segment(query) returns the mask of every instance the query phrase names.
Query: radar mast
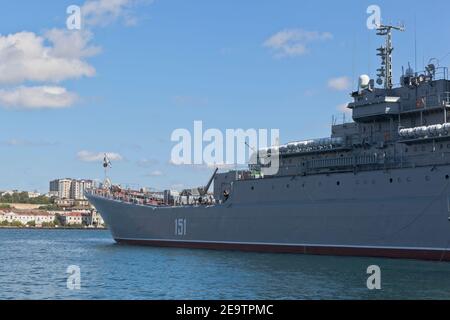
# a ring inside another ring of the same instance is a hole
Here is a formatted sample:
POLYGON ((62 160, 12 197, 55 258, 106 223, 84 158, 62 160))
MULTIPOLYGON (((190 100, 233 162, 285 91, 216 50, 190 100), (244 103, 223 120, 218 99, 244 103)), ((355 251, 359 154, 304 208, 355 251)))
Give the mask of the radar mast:
POLYGON ((393 71, 392 73, 393 66, 392 59, 392 55, 394 48, 392 44, 392 30, 405 31, 405 28, 402 26, 398 26, 386 25, 380 24, 382 25, 377 26, 377 35, 386 37, 385 45, 377 49, 378 53, 376 54, 381 57, 381 68, 377 69, 378 75, 377 84, 381 86, 384 82, 384 89, 393 89, 393 71))

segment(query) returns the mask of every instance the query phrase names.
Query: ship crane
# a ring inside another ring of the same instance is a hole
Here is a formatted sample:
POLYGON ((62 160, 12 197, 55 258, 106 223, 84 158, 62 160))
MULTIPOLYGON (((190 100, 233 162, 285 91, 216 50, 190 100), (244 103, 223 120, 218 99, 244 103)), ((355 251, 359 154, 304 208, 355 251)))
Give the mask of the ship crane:
POLYGON ((199 199, 199 203, 202 203, 203 201, 203 197, 207 196, 209 190, 211 185, 215 178, 219 169, 220 168, 216 168, 213 174, 205 187, 198 188, 198 192, 200 196, 199 199))
POLYGON ((216 168, 213 174, 206 185, 207 186, 190 189, 186 189, 181 192, 181 195, 189 197, 195 195, 199 194, 199 202, 202 203, 202 198, 207 195, 212 183, 214 180, 218 172, 219 168, 216 168))
POLYGON ((213 174, 205 187, 201 188, 198 188, 198 189, 200 196, 204 196, 207 195, 208 192, 211 186, 211 185, 215 178, 219 169, 220 168, 216 168, 213 174))

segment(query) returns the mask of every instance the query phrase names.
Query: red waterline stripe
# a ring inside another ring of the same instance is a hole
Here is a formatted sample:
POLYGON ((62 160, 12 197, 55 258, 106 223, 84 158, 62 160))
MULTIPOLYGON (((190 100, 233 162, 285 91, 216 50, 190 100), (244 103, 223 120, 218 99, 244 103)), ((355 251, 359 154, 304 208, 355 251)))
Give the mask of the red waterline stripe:
POLYGON ((441 250, 401 249, 344 247, 308 246, 291 246, 276 245, 254 244, 224 243, 193 242, 177 241, 144 240, 114 239, 119 243, 137 245, 142 245, 160 247, 219 250, 228 250, 252 252, 283 253, 308 254, 313 255, 357 256, 364 257, 379 257, 384 258, 407 259, 427 260, 438 261, 450 261, 450 252, 441 250))

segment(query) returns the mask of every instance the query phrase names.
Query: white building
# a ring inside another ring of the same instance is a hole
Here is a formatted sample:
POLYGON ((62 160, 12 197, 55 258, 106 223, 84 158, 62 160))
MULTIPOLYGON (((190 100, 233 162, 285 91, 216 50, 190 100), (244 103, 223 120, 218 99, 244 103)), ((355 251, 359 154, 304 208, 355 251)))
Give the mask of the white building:
POLYGON ((79 212, 71 212, 69 213, 65 213, 61 215, 61 218, 63 225, 82 225, 83 223, 83 214, 79 212))
POLYGON ((17 190, 10 190, 6 191, 2 191, 0 195, 0 196, 4 196, 9 195, 11 196, 15 194, 15 193, 19 193, 19 191, 17 190))
POLYGON ((35 191, 36 192, 28 192, 28 197, 31 198, 36 198, 41 196, 41 194, 35 191))
POLYGON ((84 195, 85 191, 90 188, 94 187, 94 182, 91 180, 62 179, 61 179, 57 179, 50 182, 50 190, 49 194, 56 196, 61 199, 85 200, 86 199, 84 195))
POLYGON ((83 224, 87 226, 96 227, 102 227, 105 225, 104 221, 100 215, 96 210, 94 210, 88 213, 83 213, 83 224))
POLYGON ((9 223, 15 222, 19 222, 26 226, 30 222, 34 222, 36 226, 42 226, 43 223, 50 223, 54 222, 55 214, 46 212, 36 211, 2 211, 0 214, 0 223, 5 221, 9 223))
POLYGON ((71 183, 72 183, 71 179, 62 179, 58 181, 58 194, 59 198, 64 199, 70 199, 71 189, 71 183))
POLYGON ((86 190, 92 188, 93 186, 93 181, 91 180, 72 180, 71 189, 71 199, 80 200, 85 200, 86 198, 84 195, 86 190))

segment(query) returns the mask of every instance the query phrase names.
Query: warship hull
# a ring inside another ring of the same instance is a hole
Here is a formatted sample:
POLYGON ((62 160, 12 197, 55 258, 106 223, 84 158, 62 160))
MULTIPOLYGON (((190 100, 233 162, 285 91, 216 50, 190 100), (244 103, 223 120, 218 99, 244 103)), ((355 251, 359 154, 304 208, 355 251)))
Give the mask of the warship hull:
POLYGON ((153 207, 128 203, 94 195, 87 195, 88 199, 97 209, 107 224, 115 240, 120 243, 169 247, 266 252, 379 257, 450 261, 450 195, 449 184, 450 166, 440 166, 364 172, 338 173, 322 175, 278 177, 234 182, 230 197, 225 203, 209 206, 153 207))

